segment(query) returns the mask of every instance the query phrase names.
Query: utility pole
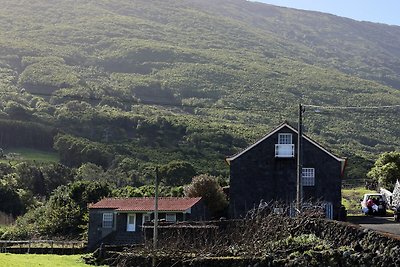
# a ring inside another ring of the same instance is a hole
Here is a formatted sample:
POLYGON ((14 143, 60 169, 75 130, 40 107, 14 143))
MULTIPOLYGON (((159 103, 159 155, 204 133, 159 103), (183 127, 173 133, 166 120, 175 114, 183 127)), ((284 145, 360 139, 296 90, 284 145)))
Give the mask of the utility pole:
POLYGON ((298 130, 297 151, 297 178, 296 199, 296 205, 298 212, 300 212, 302 204, 302 189, 303 191, 302 184, 302 164, 303 166, 302 157, 302 140, 303 130, 302 132, 303 125, 303 121, 302 123, 303 118, 303 114, 305 110, 301 103, 299 105, 298 130))
POLYGON ((159 178, 158 167, 156 167, 156 171, 155 188, 155 196, 154 215, 154 220, 153 227, 154 225, 153 232, 153 253, 152 266, 155 267, 156 265, 156 252, 157 248, 158 230, 158 198, 159 182, 159 178))

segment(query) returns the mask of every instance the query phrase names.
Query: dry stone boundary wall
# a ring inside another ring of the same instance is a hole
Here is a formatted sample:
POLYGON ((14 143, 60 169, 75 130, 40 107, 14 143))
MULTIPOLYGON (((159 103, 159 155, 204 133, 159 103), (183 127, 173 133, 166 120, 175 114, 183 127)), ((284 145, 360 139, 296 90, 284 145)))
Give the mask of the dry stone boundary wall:
MULTIPOLYGON (((157 266, 162 267, 166 266, 185 267, 203 267, 207 266, 224 267, 232 267, 292 266, 400 266, 400 239, 394 236, 387 235, 364 229, 350 223, 307 217, 294 218, 284 217, 269 218, 269 224, 275 223, 277 236, 271 236, 268 232, 261 238, 266 241, 272 238, 279 240, 279 234, 283 239, 289 236, 314 235, 330 244, 332 249, 321 251, 303 251, 284 255, 275 253, 255 254, 228 255, 214 254, 199 256, 196 252, 178 255, 164 251, 159 257, 157 266)), ((113 266, 151 266, 151 253, 128 251, 124 253, 114 253, 110 252, 96 262, 109 264, 113 266)), ((249 226, 249 222, 243 221, 224 221, 220 222, 214 222, 210 224, 219 226, 221 235, 231 236, 229 232, 236 228, 242 230, 249 226)), ((254 242, 258 242, 260 235, 255 230, 254 235, 254 242)))

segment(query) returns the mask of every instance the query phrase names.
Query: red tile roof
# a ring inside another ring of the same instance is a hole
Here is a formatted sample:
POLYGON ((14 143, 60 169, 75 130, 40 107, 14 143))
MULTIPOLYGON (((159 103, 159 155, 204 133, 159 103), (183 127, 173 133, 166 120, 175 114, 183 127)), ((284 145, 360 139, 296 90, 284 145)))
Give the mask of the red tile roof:
MULTIPOLYGON (((118 211, 154 211, 154 198, 145 197, 141 198, 135 197, 137 198, 105 198, 94 204, 90 204, 89 207, 91 209, 114 209, 118 211)), ((184 197, 186 198, 170 197, 160 197, 158 204, 159 211, 185 211, 192 207, 201 200, 201 197, 192 198, 184 197)))

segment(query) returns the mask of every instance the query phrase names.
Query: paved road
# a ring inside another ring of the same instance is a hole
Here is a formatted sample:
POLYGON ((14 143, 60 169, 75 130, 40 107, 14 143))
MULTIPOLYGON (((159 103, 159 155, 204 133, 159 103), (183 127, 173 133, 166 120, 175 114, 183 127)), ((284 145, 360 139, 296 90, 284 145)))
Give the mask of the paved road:
POLYGON ((400 222, 395 222, 393 218, 393 216, 389 217, 384 217, 362 216, 355 216, 353 217, 349 216, 348 218, 348 222, 360 225, 361 227, 370 229, 381 232, 394 234, 399 236, 400 238, 400 222))

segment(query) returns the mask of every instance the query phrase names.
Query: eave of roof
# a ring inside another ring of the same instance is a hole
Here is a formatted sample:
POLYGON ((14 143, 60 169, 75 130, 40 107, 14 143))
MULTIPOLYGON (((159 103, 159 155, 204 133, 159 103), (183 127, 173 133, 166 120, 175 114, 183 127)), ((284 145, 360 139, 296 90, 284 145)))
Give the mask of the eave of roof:
MULTIPOLYGON (((94 204, 90 204, 89 207, 91 209, 112 209, 117 211, 130 212, 128 211, 145 212, 154 211, 154 198, 145 197, 141 198, 135 197, 130 198, 105 198, 101 200, 94 204)), ((185 212, 191 208, 201 200, 201 197, 190 198, 166 197, 159 197, 159 212, 185 212)))
MULTIPOLYGON (((259 140, 242 151, 232 156, 225 159, 228 164, 232 161, 249 151, 280 130, 285 127, 287 127, 293 131, 298 134, 298 133, 297 129, 286 123, 282 123, 282 124, 269 133, 259 140)), ((346 160, 346 159, 338 157, 327 150, 318 143, 307 136, 303 134, 302 137, 306 140, 310 142, 312 144, 316 146, 323 151, 336 160, 342 162, 342 164, 345 164, 346 160)), ((344 169, 344 165, 343 168, 341 169, 344 169)))

